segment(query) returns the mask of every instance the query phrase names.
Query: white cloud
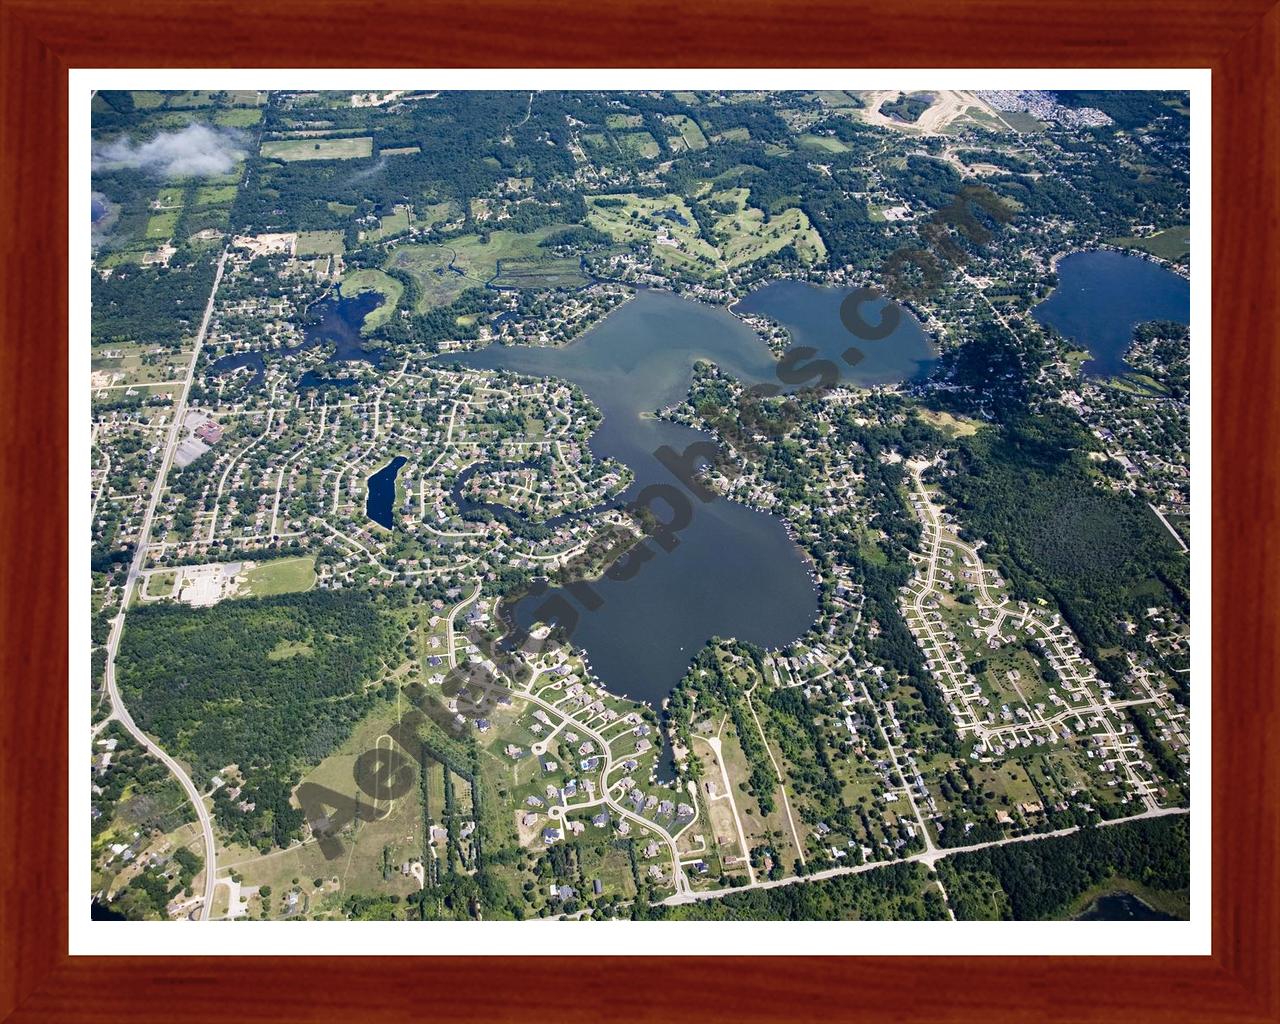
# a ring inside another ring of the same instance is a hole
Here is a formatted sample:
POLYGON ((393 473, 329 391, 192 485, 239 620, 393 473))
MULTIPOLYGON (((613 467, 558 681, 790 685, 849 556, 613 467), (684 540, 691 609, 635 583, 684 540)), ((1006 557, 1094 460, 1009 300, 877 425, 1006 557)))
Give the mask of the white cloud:
POLYGON ((123 168, 137 168, 167 179, 186 177, 204 177, 228 173, 246 154, 243 133, 230 129, 216 129, 203 124, 192 124, 180 131, 162 132, 153 138, 136 145, 128 136, 95 148, 94 169, 112 170, 123 168))

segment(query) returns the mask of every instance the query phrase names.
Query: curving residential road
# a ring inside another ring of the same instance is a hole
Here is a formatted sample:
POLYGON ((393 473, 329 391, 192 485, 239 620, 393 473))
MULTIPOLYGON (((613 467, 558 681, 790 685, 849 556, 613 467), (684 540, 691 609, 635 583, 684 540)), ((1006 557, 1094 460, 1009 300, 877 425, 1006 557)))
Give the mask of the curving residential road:
POLYGON ((201 348, 207 332, 215 299, 223 274, 227 253, 225 248, 219 260, 213 285, 195 341, 182 392, 175 406, 166 446, 142 523, 133 559, 122 591, 120 608, 113 620, 106 649, 105 684, 113 708, 109 718, 118 721, 138 743, 165 765, 182 786, 195 810, 202 830, 205 849, 204 892, 198 916, 200 920, 208 920, 216 884, 216 846, 211 819, 202 797, 184 768, 139 728, 133 720, 118 690, 115 674, 115 661, 122 635, 130 598, 144 564, 153 520, 182 430, 189 394, 201 348))

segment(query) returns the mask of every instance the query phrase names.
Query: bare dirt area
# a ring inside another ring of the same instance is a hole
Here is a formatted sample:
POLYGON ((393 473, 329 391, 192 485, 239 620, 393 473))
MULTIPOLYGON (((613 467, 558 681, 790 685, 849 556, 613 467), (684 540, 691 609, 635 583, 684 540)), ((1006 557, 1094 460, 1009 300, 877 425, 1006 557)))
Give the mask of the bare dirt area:
POLYGON ((868 123, 901 131, 928 134, 942 133, 955 121, 965 116, 970 107, 976 107, 984 112, 997 116, 989 106, 972 93, 966 91, 944 90, 933 92, 933 102, 914 123, 897 120, 880 113, 882 103, 895 99, 899 94, 900 90, 880 90, 859 94, 867 106, 855 112, 855 116, 868 123))

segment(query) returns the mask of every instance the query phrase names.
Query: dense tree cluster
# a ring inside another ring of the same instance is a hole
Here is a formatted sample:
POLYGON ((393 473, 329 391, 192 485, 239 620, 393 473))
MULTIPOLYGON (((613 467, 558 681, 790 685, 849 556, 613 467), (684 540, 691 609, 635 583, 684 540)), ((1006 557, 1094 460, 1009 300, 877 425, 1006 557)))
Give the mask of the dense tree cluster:
POLYGON ((1131 646, 1135 641, 1120 626, 1127 619, 1140 619, 1146 607, 1160 603, 1185 610, 1188 605, 1188 562, 1143 501, 1096 485, 1087 455, 1094 443, 1080 421, 1066 409, 1050 405, 1037 414, 1013 414, 999 430, 982 431, 958 443, 952 472, 941 480, 967 529, 984 540, 1020 600, 1053 599, 1094 661, 1102 648, 1131 646))
POLYGON ((179 347, 184 339, 195 334, 212 288, 216 261, 206 253, 185 268, 147 267, 123 264, 115 268, 109 277, 92 274, 92 338, 94 344, 128 341, 179 347))
POLYGON ((949 894, 954 913, 958 919, 989 919, 996 904, 992 898, 993 887, 999 896, 999 917, 1015 920, 1035 920, 1058 916, 1084 892, 1111 878, 1130 880, 1154 890, 1179 893, 1189 886, 1189 819, 1184 815, 1085 829, 1068 836, 1027 843, 1015 843, 957 854, 939 862, 938 869, 949 894))

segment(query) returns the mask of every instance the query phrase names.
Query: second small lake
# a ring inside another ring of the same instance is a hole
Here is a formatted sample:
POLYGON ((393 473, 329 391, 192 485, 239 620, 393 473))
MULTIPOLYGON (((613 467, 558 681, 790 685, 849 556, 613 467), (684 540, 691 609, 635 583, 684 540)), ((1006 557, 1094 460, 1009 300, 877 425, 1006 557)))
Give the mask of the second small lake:
MULTIPOLYGON (((732 307, 734 314, 765 316, 788 329, 794 347, 811 347, 817 351, 812 359, 825 359, 835 364, 840 371, 839 382, 862 386, 895 383, 913 379, 928 372, 936 361, 937 351, 917 321, 905 307, 897 306, 899 320, 890 334, 880 340, 860 339, 846 327, 841 316, 841 307, 851 288, 817 286, 806 282, 786 279, 772 282, 752 292, 732 307), (851 366, 845 354, 851 346, 861 353, 861 359, 851 366)), ((861 305, 859 313, 868 324, 875 328, 888 302, 881 299, 861 305)), ((801 370, 810 361, 806 360, 797 365, 801 370)))
POLYGON ((1157 319, 1189 323, 1190 293, 1187 279, 1154 262, 1134 255, 1106 250, 1074 253, 1062 259, 1057 266, 1058 285, 1048 299, 1033 308, 1032 315, 1040 322, 1057 330, 1063 337, 1089 351, 1091 358, 1082 365, 1084 373, 1105 378, 1132 371, 1124 358, 1132 342, 1134 326, 1157 319))
MULTIPOLYGON (((253 388, 260 384, 265 370, 266 358, 287 357, 321 345, 333 345, 333 350, 326 362, 330 364, 363 361, 379 367, 385 350, 368 346, 360 332, 367 316, 382 303, 383 297, 375 291, 363 292, 351 297, 342 297, 340 289, 335 296, 316 303, 310 310, 315 315, 303 324, 303 341, 297 345, 267 352, 254 351, 234 353, 215 360, 210 369, 216 376, 245 366, 255 372, 248 385, 253 388)), ((327 386, 350 386, 348 380, 327 378, 309 369, 299 378, 298 386, 303 389, 327 386)))

